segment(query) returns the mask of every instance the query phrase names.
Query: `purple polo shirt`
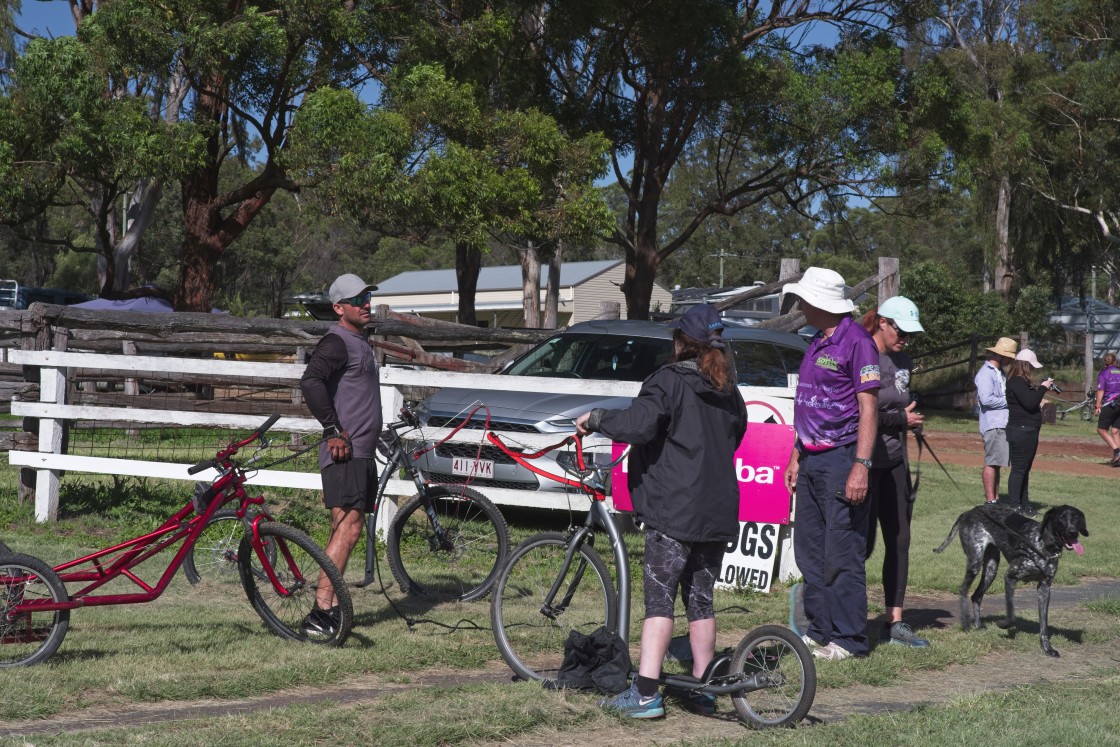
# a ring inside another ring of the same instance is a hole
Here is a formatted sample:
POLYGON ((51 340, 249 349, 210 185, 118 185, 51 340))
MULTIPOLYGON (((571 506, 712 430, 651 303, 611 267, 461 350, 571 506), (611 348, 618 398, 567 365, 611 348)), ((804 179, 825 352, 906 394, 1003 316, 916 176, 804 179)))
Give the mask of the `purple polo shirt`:
POLYGON ((859 410, 856 393, 880 389, 880 370, 878 349, 871 335, 850 316, 844 318, 830 338, 818 333, 807 350, 800 366, 794 413, 795 430, 804 449, 811 452, 825 451, 854 442, 857 438, 859 410))
POLYGON ((1104 392, 1102 400, 1102 406, 1120 397, 1120 368, 1114 365, 1104 368, 1099 374, 1097 380, 1097 390, 1104 392))

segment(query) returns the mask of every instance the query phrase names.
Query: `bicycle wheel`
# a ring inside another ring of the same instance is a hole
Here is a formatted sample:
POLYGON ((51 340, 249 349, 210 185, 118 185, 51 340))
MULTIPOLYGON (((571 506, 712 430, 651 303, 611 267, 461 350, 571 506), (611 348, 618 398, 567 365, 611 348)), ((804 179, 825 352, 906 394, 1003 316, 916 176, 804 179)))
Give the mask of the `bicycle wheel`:
MULTIPOLYGON (((220 583, 234 583, 239 579, 238 558, 239 547, 244 534, 244 524, 232 508, 216 512, 199 535, 194 545, 188 549, 183 562, 183 573, 190 584, 195 584, 204 579, 220 583)), ((274 543, 262 537, 271 562, 275 562, 276 552, 274 543)))
POLYGON ((732 701, 740 717, 755 729, 794 725, 807 715, 815 698, 816 682, 816 671, 811 653, 803 641, 789 629, 776 625, 767 625, 755 629, 742 639, 732 657, 729 669, 729 677, 744 677, 753 679, 758 688, 731 694, 732 701))
POLYGON ((419 495, 413 496, 399 510, 391 525, 387 542, 389 564, 394 576, 405 592, 439 601, 470 601, 486 596, 509 553, 509 536, 506 521, 496 506, 487 498, 474 490, 463 488, 430 487, 427 495, 447 543, 441 543, 419 495))
POLYGON ((258 524, 261 541, 266 544, 265 563, 252 546, 250 536, 243 537, 238 552, 240 579, 251 604, 270 630, 288 640, 315 642, 330 646, 340 646, 345 642, 353 623, 353 609, 350 594, 341 574, 325 552, 300 530, 277 522, 270 521, 258 524), (337 630, 328 638, 310 638, 301 631, 301 623, 315 605, 321 574, 325 575, 333 586, 340 611, 337 630), (278 591, 270 576, 270 570, 283 590, 278 591), (268 545, 274 548, 274 561, 267 550, 268 545))
POLYGON ((519 678, 536 680, 555 679, 563 658, 565 642, 573 629, 589 635, 602 625, 613 630, 617 622, 617 598, 610 574, 605 564, 592 547, 584 543, 565 572, 550 614, 542 610, 545 597, 563 569, 569 538, 561 533, 543 533, 530 538, 516 548, 498 576, 491 602, 491 625, 501 656, 519 678))
POLYGON ((1082 408, 1081 409, 1081 419, 1084 421, 1091 421, 1094 417, 1093 409, 1087 406, 1082 408))
POLYGON ((44 602, 64 602, 68 600, 68 594, 62 582, 52 568, 40 559, 27 555, 7 552, 0 554, 0 668, 32 665, 45 661, 58 649, 67 633, 70 610, 10 612, 17 605, 40 600, 44 602))

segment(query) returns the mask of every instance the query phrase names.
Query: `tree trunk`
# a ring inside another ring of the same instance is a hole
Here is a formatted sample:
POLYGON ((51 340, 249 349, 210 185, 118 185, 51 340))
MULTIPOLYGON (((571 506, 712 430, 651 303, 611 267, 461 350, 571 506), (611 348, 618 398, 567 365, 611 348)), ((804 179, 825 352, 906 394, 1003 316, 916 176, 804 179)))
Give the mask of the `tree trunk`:
POLYGON ((999 182, 995 221, 996 243, 996 254, 994 264, 994 279, 995 289, 1006 298, 1010 292, 1013 278, 1010 263, 1012 254, 1009 235, 1011 203, 1011 186, 1009 176, 1002 175, 999 182))
POLYGON ((543 327, 551 329, 558 328, 558 314, 562 247, 562 243, 556 247, 549 261, 546 285, 546 292, 543 327))
POLYGON ((626 319, 649 320, 653 286, 661 259, 652 238, 639 235, 634 250, 626 252, 626 275, 622 288, 626 301, 626 319))
POLYGON ((478 280, 481 268, 481 250, 463 243, 457 243, 456 248, 456 277, 459 296, 458 301, 458 323, 470 326, 477 326, 477 319, 475 306, 478 280))
POLYGON ((523 288, 523 325, 528 328, 541 328, 540 291, 540 263, 537 248, 530 242, 524 250, 518 252, 519 262, 522 268, 523 288))

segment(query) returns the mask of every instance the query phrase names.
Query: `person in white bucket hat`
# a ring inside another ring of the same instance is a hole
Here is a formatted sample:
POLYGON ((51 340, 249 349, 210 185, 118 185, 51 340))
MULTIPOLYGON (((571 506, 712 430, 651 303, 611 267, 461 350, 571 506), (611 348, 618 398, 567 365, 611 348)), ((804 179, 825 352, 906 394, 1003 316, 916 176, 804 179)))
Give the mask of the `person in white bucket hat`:
POLYGON ((1006 389, 1009 417, 1006 431, 1010 460, 1007 503, 1022 515, 1033 517, 1038 514, 1029 501, 1029 476, 1037 450, 1042 422, 1041 405, 1043 399, 1053 386, 1053 378, 1048 378, 1035 387, 1031 381, 1032 370, 1043 368, 1035 353, 1028 349, 1023 349, 1015 357, 1009 367, 1006 389))
POLYGON ((1004 364, 1014 358, 1019 347, 1012 338, 999 338, 995 346, 986 349, 991 354, 975 375, 974 382, 979 412, 979 428, 984 442, 985 458, 982 478, 986 503, 995 503, 999 497, 1000 468, 1009 465, 1009 453, 1006 435, 1007 417, 1006 380, 1003 370, 1004 364))
POLYGON ((868 491, 872 452, 876 441, 877 399, 880 382, 879 353, 871 336, 851 315, 855 305, 845 295, 844 278, 834 271, 811 266, 797 283, 787 284, 782 291, 799 297, 799 308, 808 323, 819 330, 802 359, 794 409, 795 445, 785 472, 785 485, 796 497, 794 542, 796 561, 805 578, 803 599, 807 628, 799 633, 818 659, 839 660, 868 654, 865 558, 869 514, 868 491))

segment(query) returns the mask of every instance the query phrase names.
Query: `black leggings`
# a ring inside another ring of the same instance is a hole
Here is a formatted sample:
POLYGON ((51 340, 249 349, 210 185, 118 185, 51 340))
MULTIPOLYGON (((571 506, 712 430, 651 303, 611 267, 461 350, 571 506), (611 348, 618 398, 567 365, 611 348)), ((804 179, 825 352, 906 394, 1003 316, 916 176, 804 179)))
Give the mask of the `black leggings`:
POLYGON ((866 556, 870 557, 874 549, 876 537, 876 523, 881 527, 884 539, 884 557, 882 574, 886 607, 903 607, 908 577, 909 555, 913 506, 910 476, 907 463, 903 461, 894 467, 872 470, 870 476, 869 494, 871 503, 870 524, 867 535, 866 556))
POLYGON ((1036 426, 1009 425, 1006 430, 1010 456, 1010 474, 1008 480, 1008 503, 1013 507, 1027 507, 1029 503, 1029 474, 1037 452, 1040 427, 1036 426))

